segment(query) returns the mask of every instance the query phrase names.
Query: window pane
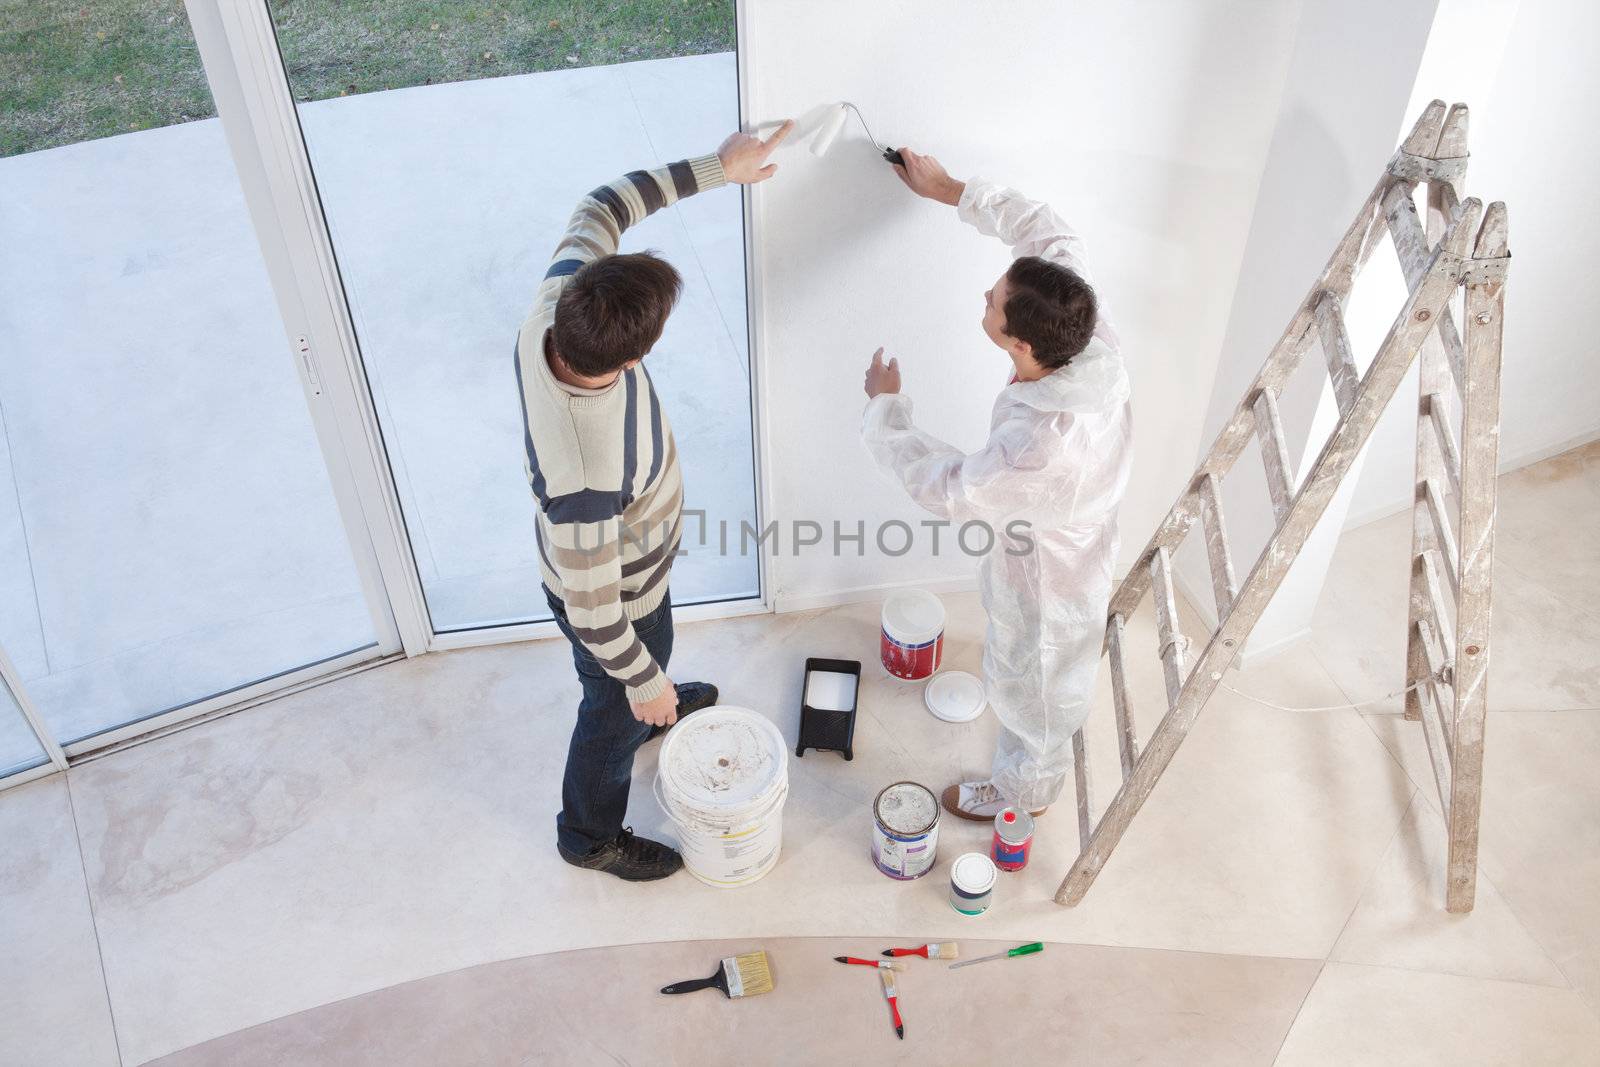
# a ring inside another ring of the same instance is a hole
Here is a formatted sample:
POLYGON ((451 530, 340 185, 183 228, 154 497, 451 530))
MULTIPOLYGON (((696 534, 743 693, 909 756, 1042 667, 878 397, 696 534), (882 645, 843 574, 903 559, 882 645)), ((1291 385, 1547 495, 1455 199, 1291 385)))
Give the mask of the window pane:
MULTIPOLYGON (((523 474, 522 428, 512 360, 514 338, 573 208, 589 190, 629 171, 712 151, 738 123, 733 0, 667 0, 646 5, 591 5, 565 0, 479 7, 390 0, 348 5, 276 1, 271 8, 334 243, 435 629, 452 630, 549 617, 540 586, 532 495, 523 474)), ((686 289, 662 339, 646 361, 675 431, 685 484, 685 508, 705 510, 714 531, 702 547, 698 521, 685 518, 684 557, 673 566, 675 603, 758 596, 757 560, 737 553, 739 523, 755 524, 741 199, 729 186, 659 212, 623 235, 623 251, 657 249, 683 273, 686 289), (723 556, 714 530, 728 522, 735 547, 723 556)))
POLYGON ((375 634, 223 134, 213 110, 182 3, 73 3, 8 4, 0 36, 0 295, 0 636, 49 729, 64 743, 375 643, 375 634))

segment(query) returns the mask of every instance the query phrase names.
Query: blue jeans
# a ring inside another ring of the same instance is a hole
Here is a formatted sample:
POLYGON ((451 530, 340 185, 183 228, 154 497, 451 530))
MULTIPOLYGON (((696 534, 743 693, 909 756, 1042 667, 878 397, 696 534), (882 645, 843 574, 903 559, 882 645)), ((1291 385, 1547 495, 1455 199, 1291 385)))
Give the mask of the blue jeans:
MULTIPOLYGON (((545 592, 558 626, 572 645, 574 663, 582 689, 576 724, 571 738, 563 783, 563 809, 557 817, 558 843, 570 853, 585 854, 615 838, 622 829, 627 809, 635 751, 649 738, 653 727, 634 718, 623 684, 610 677, 573 634, 562 602, 545 592)), ((632 623, 636 633, 658 665, 665 669, 670 658, 674 638, 670 591, 654 611, 632 623)))

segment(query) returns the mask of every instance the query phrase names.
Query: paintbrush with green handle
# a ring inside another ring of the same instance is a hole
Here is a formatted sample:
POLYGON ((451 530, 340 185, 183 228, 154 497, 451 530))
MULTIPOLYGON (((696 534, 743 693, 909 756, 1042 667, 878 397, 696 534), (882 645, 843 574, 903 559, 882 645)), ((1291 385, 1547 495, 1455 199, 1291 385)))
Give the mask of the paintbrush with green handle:
POLYGON ((1006 951, 950 964, 951 969, 962 967, 977 963, 1041 952, 1044 947, 1043 942, 1034 942, 1016 947, 1006 951))

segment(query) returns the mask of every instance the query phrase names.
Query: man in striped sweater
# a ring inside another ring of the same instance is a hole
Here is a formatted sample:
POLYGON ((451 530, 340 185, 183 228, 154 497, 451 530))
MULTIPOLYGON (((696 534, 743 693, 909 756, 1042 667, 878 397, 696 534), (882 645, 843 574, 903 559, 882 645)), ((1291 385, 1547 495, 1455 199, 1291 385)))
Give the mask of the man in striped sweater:
POLYGON ((648 171, 634 171, 591 192, 576 208, 516 341, 515 364, 524 417, 526 472, 538 504, 536 531, 546 596, 558 625, 570 642, 583 694, 569 748, 557 825, 559 852, 568 863, 638 881, 667 877, 681 867, 681 857, 670 846, 634 836, 624 825, 634 752, 686 714, 717 702, 717 689, 706 683, 673 684, 666 673, 673 637, 668 576, 681 534, 682 480, 671 428, 642 360, 658 340, 682 285, 676 269, 651 253, 617 254, 622 231, 681 198, 731 182, 749 184, 767 179, 777 168, 766 159, 792 126, 788 123, 767 140, 736 132, 716 152, 648 171))

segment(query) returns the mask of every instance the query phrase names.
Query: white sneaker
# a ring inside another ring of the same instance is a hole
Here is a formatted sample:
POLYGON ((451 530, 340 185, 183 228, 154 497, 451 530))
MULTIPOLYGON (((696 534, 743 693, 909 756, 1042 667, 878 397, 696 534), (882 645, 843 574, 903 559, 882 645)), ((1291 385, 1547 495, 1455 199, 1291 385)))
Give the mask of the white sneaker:
MULTIPOLYGON (((991 821, 1011 804, 989 780, 952 785, 943 792, 941 799, 945 810, 962 819, 983 822, 991 821)), ((1042 815, 1047 809, 1042 808, 1029 814, 1036 817, 1042 815)))

